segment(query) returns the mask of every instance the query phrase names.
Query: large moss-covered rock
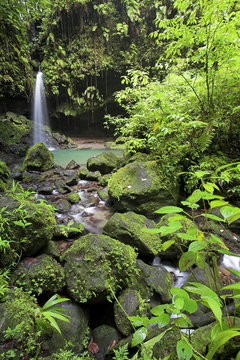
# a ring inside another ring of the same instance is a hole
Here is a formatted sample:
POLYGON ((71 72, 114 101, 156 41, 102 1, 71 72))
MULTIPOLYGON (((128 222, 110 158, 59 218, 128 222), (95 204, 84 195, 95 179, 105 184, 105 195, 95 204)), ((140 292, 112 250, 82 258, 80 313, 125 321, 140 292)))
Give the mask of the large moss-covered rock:
POLYGON ((12 274, 10 279, 11 283, 18 286, 22 288, 27 292, 39 295, 43 293, 51 295, 57 293, 61 291, 65 285, 65 278, 63 269, 61 265, 54 259, 51 256, 43 254, 35 258, 26 258, 21 261, 14 270, 12 274))
POLYGON ((6 163, 0 160, 0 192, 5 190, 6 188, 6 183, 9 177, 10 173, 8 167, 6 163))
MULTIPOLYGON (((5 240, 9 240, 10 244, 10 248, 7 253, 13 252, 16 254, 22 254, 26 256, 31 256, 37 254, 40 249, 47 244, 47 242, 53 238, 56 225, 56 221, 54 216, 48 206, 42 203, 38 203, 20 198, 18 200, 8 196, 0 196, 0 208, 4 209, 2 213, 2 230, 5 240)), ((0 252, 0 257, 2 256, 7 259, 9 257, 0 252)))
POLYGON ((161 169, 156 161, 139 162, 141 161, 131 163, 125 166, 112 175, 108 183, 109 194, 117 209, 121 211, 133 211, 144 214, 151 214, 156 210, 162 206, 169 205, 175 205, 178 197, 178 187, 174 179, 168 179, 161 169))
POLYGON ((65 314, 69 316, 70 322, 58 321, 58 324, 61 331, 61 334, 60 334, 54 330, 51 338, 47 342, 47 346, 50 352, 53 353, 67 346, 69 350, 71 350, 75 353, 80 353, 86 345, 86 340, 88 343, 89 328, 88 326, 89 318, 87 310, 72 302, 68 301, 57 305, 66 310, 65 314))
POLYGON ((54 163, 54 157, 52 152, 48 150, 48 149, 45 144, 41 143, 38 143, 28 149, 27 153, 22 166, 24 171, 25 170, 26 170, 46 171, 53 167, 54 163))
POLYGON ((0 142, 2 150, 11 151, 21 156, 25 154, 28 147, 31 141, 29 135, 31 132, 32 122, 24 116, 16 114, 9 112, 2 116, 1 115, 0 122, 0 142))
POLYGON ((161 242, 160 238, 158 234, 150 234, 142 231, 147 228, 153 228, 157 225, 152 221, 147 219, 144 215, 140 215, 133 212, 122 213, 115 213, 109 220, 106 224, 103 229, 103 233, 122 242, 132 246, 138 250, 140 254, 145 255, 155 255, 159 253, 161 249, 161 242))
POLYGON ((117 156, 114 153, 110 152, 105 152, 96 156, 89 159, 88 158, 87 165, 88 170, 93 171, 100 171, 101 174, 106 174, 111 172, 118 166, 119 160, 117 156))
POLYGON ((68 291, 72 298, 77 302, 96 301, 100 301, 105 299, 118 289, 126 287, 128 282, 136 273, 136 254, 133 248, 107 236, 96 234, 90 234, 80 238, 74 242, 73 246, 65 253, 65 264, 64 268, 66 277, 68 291))

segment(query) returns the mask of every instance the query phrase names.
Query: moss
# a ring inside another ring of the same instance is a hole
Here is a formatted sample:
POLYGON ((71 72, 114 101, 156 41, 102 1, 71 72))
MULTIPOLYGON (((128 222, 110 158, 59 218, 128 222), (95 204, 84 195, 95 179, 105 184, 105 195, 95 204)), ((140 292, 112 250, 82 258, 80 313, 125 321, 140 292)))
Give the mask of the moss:
POLYGON ((110 152, 105 152, 91 158, 87 160, 87 166, 88 170, 93 171, 100 171, 101 174, 106 174, 111 172, 118 166, 119 160, 119 159, 114 153, 110 152))
POLYGON ((140 254, 145 255, 155 255, 159 253, 161 249, 161 242, 160 238, 158 234, 149 234, 143 231, 143 229, 148 228, 153 228, 157 225, 152 221, 147 219, 145 216, 137 214, 133 212, 128 212, 123 214, 119 213, 115 213, 106 224, 103 230, 104 234, 117 239, 122 242, 129 245, 136 247, 140 254))
POLYGON ((78 177, 83 180, 85 180, 87 177, 88 176, 90 175, 90 171, 86 168, 85 167, 81 167, 78 173, 78 177))
POLYGON ((41 143, 38 143, 28 149, 26 156, 23 162, 22 169, 25 170, 31 170, 46 171, 53 167, 54 163, 54 158, 53 153, 49 151, 45 144, 41 143))
POLYGON ((149 161, 145 162, 134 162, 125 166, 112 175, 108 183, 109 194, 117 208, 121 211, 125 211, 132 210, 139 213, 150 214, 161 206, 168 205, 172 205, 176 204, 178 193, 178 187, 175 181, 171 179, 171 182, 160 169, 159 164, 155 161, 149 161))
POLYGON ((42 293, 53 294, 61 291, 65 284, 64 273, 63 269, 60 264, 49 255, 41 255, 35 258, 27 258, 20 262, 13 272, 11 278, 11 283, 16 285, 31 294, 41 295, 42 293))
POLYGON ((71 193, 67 195, 67 199, 71 204, 75 204, 79 202, 80 198, 81 197, 77 194, 79 193, 71 193))
POLYGON ((24 117, 11 113, 10 117, 10 113, 7 113, 5 117, 1 119, 0 120, 0 136, 1 142, 7 145, 21 145, 21 144, 26 136, 28 136, 31 131, 31 122, 24 117))
MULTIPOLYGON (((14 344, 14 350, 21 352, 19 359, 23 359, 26 355, 30 356, 36 354, 40 350, 41 346, 41 341, 42 339, 40 333, 36 329, 36 312, 38 309, 35 298, 23 292, 22 290, 15 288, 16 289, 11 289, 11 291, 4 301, 7 301, 3 304, 4 308, 4 314, 1 318, 1 331, 5 331, 9 328, 13 330, 11 333, 10 340, 12 340, 14 344)), ((6 360, 5 353, 1 359, 6 360)))
POLYGON ((91 234, 82 237, 75 241, 72 247, 65 253, 65 271, 68 290, 74 300, 80 302, 92 301, 96 300, 100 301, 106 299, 107 296, 111 296, 118 289, 126 287, 129 282, 137 273, 136 262, 136 253, 131 247, 123 244, 107 236, 95 234, 91 234))

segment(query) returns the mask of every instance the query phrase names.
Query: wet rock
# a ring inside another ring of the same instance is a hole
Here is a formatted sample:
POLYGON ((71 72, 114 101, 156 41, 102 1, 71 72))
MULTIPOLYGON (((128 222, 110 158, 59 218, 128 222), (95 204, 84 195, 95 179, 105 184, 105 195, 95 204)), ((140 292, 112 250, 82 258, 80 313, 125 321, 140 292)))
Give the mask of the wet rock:
POLYGON ((106 325, 101 325, 99 326, 93 330, 93 339, 94 343, 98 346, 99 350, 99 351, 95 353, 95 358, 98 360, 104 360, 106 355, 111 347, 119 341, 120 337, 120 335, 116 329, 110 326, 106 325))
POLYGON ((75 170, 81 167, 80 166, 75 160, 74 160, 72 160, 67 164, 66 169, 71 170, 75 170))
POLYGON ((102 186, 104 187, 108 185, 108 181, 109 181, 111 175, 110 174, 106 174, 98 178, 98 185, 102 186))
POLYGON ((151 214, 160 207, 167 205, 176 205, 178 194, 178 186, 174 180, 170 181, 160 169, 161 169, 156 161, 148 161, 146 162, 134 162, 125 166, 112 175, 108 183, 109 194, 116 208, 121 211, 134 211, 143 214, 151 214))
POLYGON ((173 280, 171 275, 163 266, 159 265, 158 267, 154 267, 146 264, 142 261, 141 260, 137 260, 138 267, 141 271, 142 277, 147 286, 155 292, 160 295, 162 302, 162 303, 166 303, 170 302, 172 297, 171 298, 170 290, 173 285, 173 280))
POLYGON ((103 153, 98 155, 89 159, 88 158, 87 165, 88 170, 93 171, 98 171, 103 175, 111 172, 118 166, 119 160, 118 158, 114 153, 110 152, 105 152, 103 153))
POLYGON ((93 171, 89 172, 86 176, 86 180, 93 181, 99 181, 97 180, 101 177, 101 173, 98 171, 91 172, 93 171))
POLYGON ((96 234, 90 234, 79 238, 74 242, 73 246, 66 252, 64 258, 65 264, 64 268, 66 277, 68 291, 72 298, 78 302, 97 301, 101 301, 105 300, 107 296, 112 296, 112 293, 119 289, 126 287, 131 278, 135 276, 136 272, 136 253, 131 247, 121 243, 117 240, 111 238, 107 236, 96 234))
POLYGON ((54 207, 56 208, 59 213, 65 213, 69 211, 71 206, 70 202, 66 199, 62 199, 64 198, 60 199, 59 199, 53 203, 54 207))
POLYGON ((29 293, 40 295, 44 293, 50 295, 63 291, 62 290, 65 285, 65 281, 64 272, 62 266, 54 259, 51 256, 43 254, 35 258, 26 258, 21 261, 14 270, 11 275, 10 283, 15 285, 21 288, 29 293))
POLYGON ((62 179, 58 179, 55 183, 55 185, 57 189, 57 190, 60 194, 64 194, 72 192, 71 191, 71 190, 70 186, 66 185, 65 181, 62 179))
POLYGON ((86 180, 87 176, 91 173, 90 172, 86 167, 81 167, 78 173, 79 178, 82 180, 86 180))
POLYGON ((78 175, 76 172, 75 174, 66 179, 66 185, 71 186, 73 186, 77 184, 79 179, 78 175))
POLYGON ((131 289, 125 289, 122 293, 118 298, 118 302, 115 302, 114 307, 114 317, 116 325, 119 331, 125 336, 128 336, 135 331, 134 330, 130 322, 126 316, 142 316, 147 314, 147 308, 144 312, 143 305, 144 301, 138 291, 131 289))
POLYGON ((160 238, 158 234, 149 234, 143 231, 144 229, 149 228, 153 228, 157 225, 152 221, 147 219, 145 216, 137 214, 133 212, 122 213, 115 213, 106 224, 103 229, 103 233, 124 243, 130 245, 134 247, 138 250, 141 255, 147 255, 151 256, 159 253, 161 249, 161 242, 160 238))
POLYGON ((56 241, 49 241, 47 244, 42 250, 43 253, 51 256, 57 260, 58 262, 60 259, 60 255, 61 255, 57 244, 56 241))
POLYGON ((57 321, 62 334, 61 336, 57 331, 53 331, 52 337, 47 341, 47 345, 50 353, 53 353, 67 346, 67 348, 71 350, 75 353, 81 353, 86 345, 86 341, 89 335, 89 330, 88 323, 89 319, 88 312, 76 303, 68 301, 57 305, 66 310, 64 314, 68 315, 70 322, 57 321))
POLYGON ((54 158, 52 152, 48 150, 48 148, 42 143, 37 143, 37 144, 28 149, 28 150, 22 165, 23 170, 31 170, 44 171, 48 170, 52 168, 54 164, 54 158))
POLYGON ((100 191, 97 192, 100 199, 105 202, 109 202, 109 197, 107 189, 107 188, 100 191))
POLYGON ((38 193, 41 194, 48 195, 52 194, 52 193, 55 188, 53 185, 49 184, 50 185, 45 185, 38 188, 38 193))

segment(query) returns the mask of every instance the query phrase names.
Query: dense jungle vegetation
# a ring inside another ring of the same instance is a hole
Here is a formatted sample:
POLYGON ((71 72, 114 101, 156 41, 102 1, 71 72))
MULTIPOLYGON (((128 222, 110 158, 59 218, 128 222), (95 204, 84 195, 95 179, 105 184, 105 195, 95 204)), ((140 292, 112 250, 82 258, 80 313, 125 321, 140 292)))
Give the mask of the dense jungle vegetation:
POLYGON ((239 324, 240 272, 235 269, 223 274, 228 282, 219 282, 219 262, 223 254, 232 256, 239 252, 239 223, 240 166, 240 3, 232 0, 0 0, 0 92, 1 112, 7 112, 10 100, 31 101, 35 76, 39 68, 43 73, 52 117, 64 114, 63 123, 75 117, 81 126, 81 115, 87 111, 103 110, 105 127, 114 136, 114 147, 122 146, 125 151, 121 160, 111 155, 100 164, 89 161, 86 170, 75 164, 66 169, 54 168, 53 154, 42 144, 37 144, 26 151, 13 141, 21 139, 21 131, 10 132, 20 126, 25 138, 31 129, 30 121, 10 113, 1 119, 0 147, 8 136, 7 155, 13 151, 23 163, 7 164, 0 160, 0 360, 86 360, 90 359, 139 360, 181 360, 204 359, 239 360, 239 324), (115 224, 108 222, 103 234, 82 234, 83 226, 73 223, 60 223, 56 212, 62 213, 81 201, 76 189, 79 179, 95 181, 89 192, 105 189, 105 196, 115 207, 115 224), (182 289, 172 288, 173 278, 163 269, 163 291, 146 283, 150 270, 150 260, 159 255, 164 257, 165 252, 170 252, 181 272, 190 271, 190 283, 182 289), (99 312, 109 312, 107 302, 111 303, 111 321, 114 313, 120 338, 106 345, 100 335, 105 351, 103 356, 92 336, 98 306, 99 312), (135 232, 131 243, 114 233, 123 222, 122 216, 127 218, 135 232), (78 331, 79 336, 73 346, 68 336, 72 326, 71 320, 75 315, 81 319, 78 331), (59 236, 73 236, 62 253, 56 251, 59 236), (150 308, 149 301, 155 290, 160 296, 162 304, 150 308), (137 305, 132 314, 128 309, 129 301, 125 291, 130 290, 137 305), (197 270, 207 273, 206 284, 197 279, 197 270), (197 328, 193 339, 179 330, 197 328), (148 225, 153 211, 162 218, 148 225), (67 323, 69 327, 62 332, 61 322, 67 323), (9 133, 3 125, 7 123, 12 124, 9 133), (197 331, 208 326, 204 336, 197 331), (25 275, 23 270, 38 266, 25 275), (38 190, 45 198, 33 196, 38 190), (56 197, 48 202, 47 195, 56 197), (164 205, 155 206, 159 199, 164 205), (110 112, 113 102, 116 109, 110 112), (81 266, 76 262, 84 259, 81 266), (198 320, 193 316, 198 311, 198 320))

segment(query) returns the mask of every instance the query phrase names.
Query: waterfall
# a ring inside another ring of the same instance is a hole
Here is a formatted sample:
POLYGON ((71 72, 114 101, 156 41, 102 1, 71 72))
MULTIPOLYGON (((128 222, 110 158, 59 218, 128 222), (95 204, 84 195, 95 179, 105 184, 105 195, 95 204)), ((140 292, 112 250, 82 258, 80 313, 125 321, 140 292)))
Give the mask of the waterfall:
POLYGON ((46 129, 44 129, 44 125, 49 125, 48 112, 46 98, 44 85, 43 78, 43 73, 39 70, 36 76, 36 77, 34 93, 33 114, 33 144, 35 144, 39 142, 41 142, 48 146, 51 146, 49 138, 50 138, 47 133, 46 129))

